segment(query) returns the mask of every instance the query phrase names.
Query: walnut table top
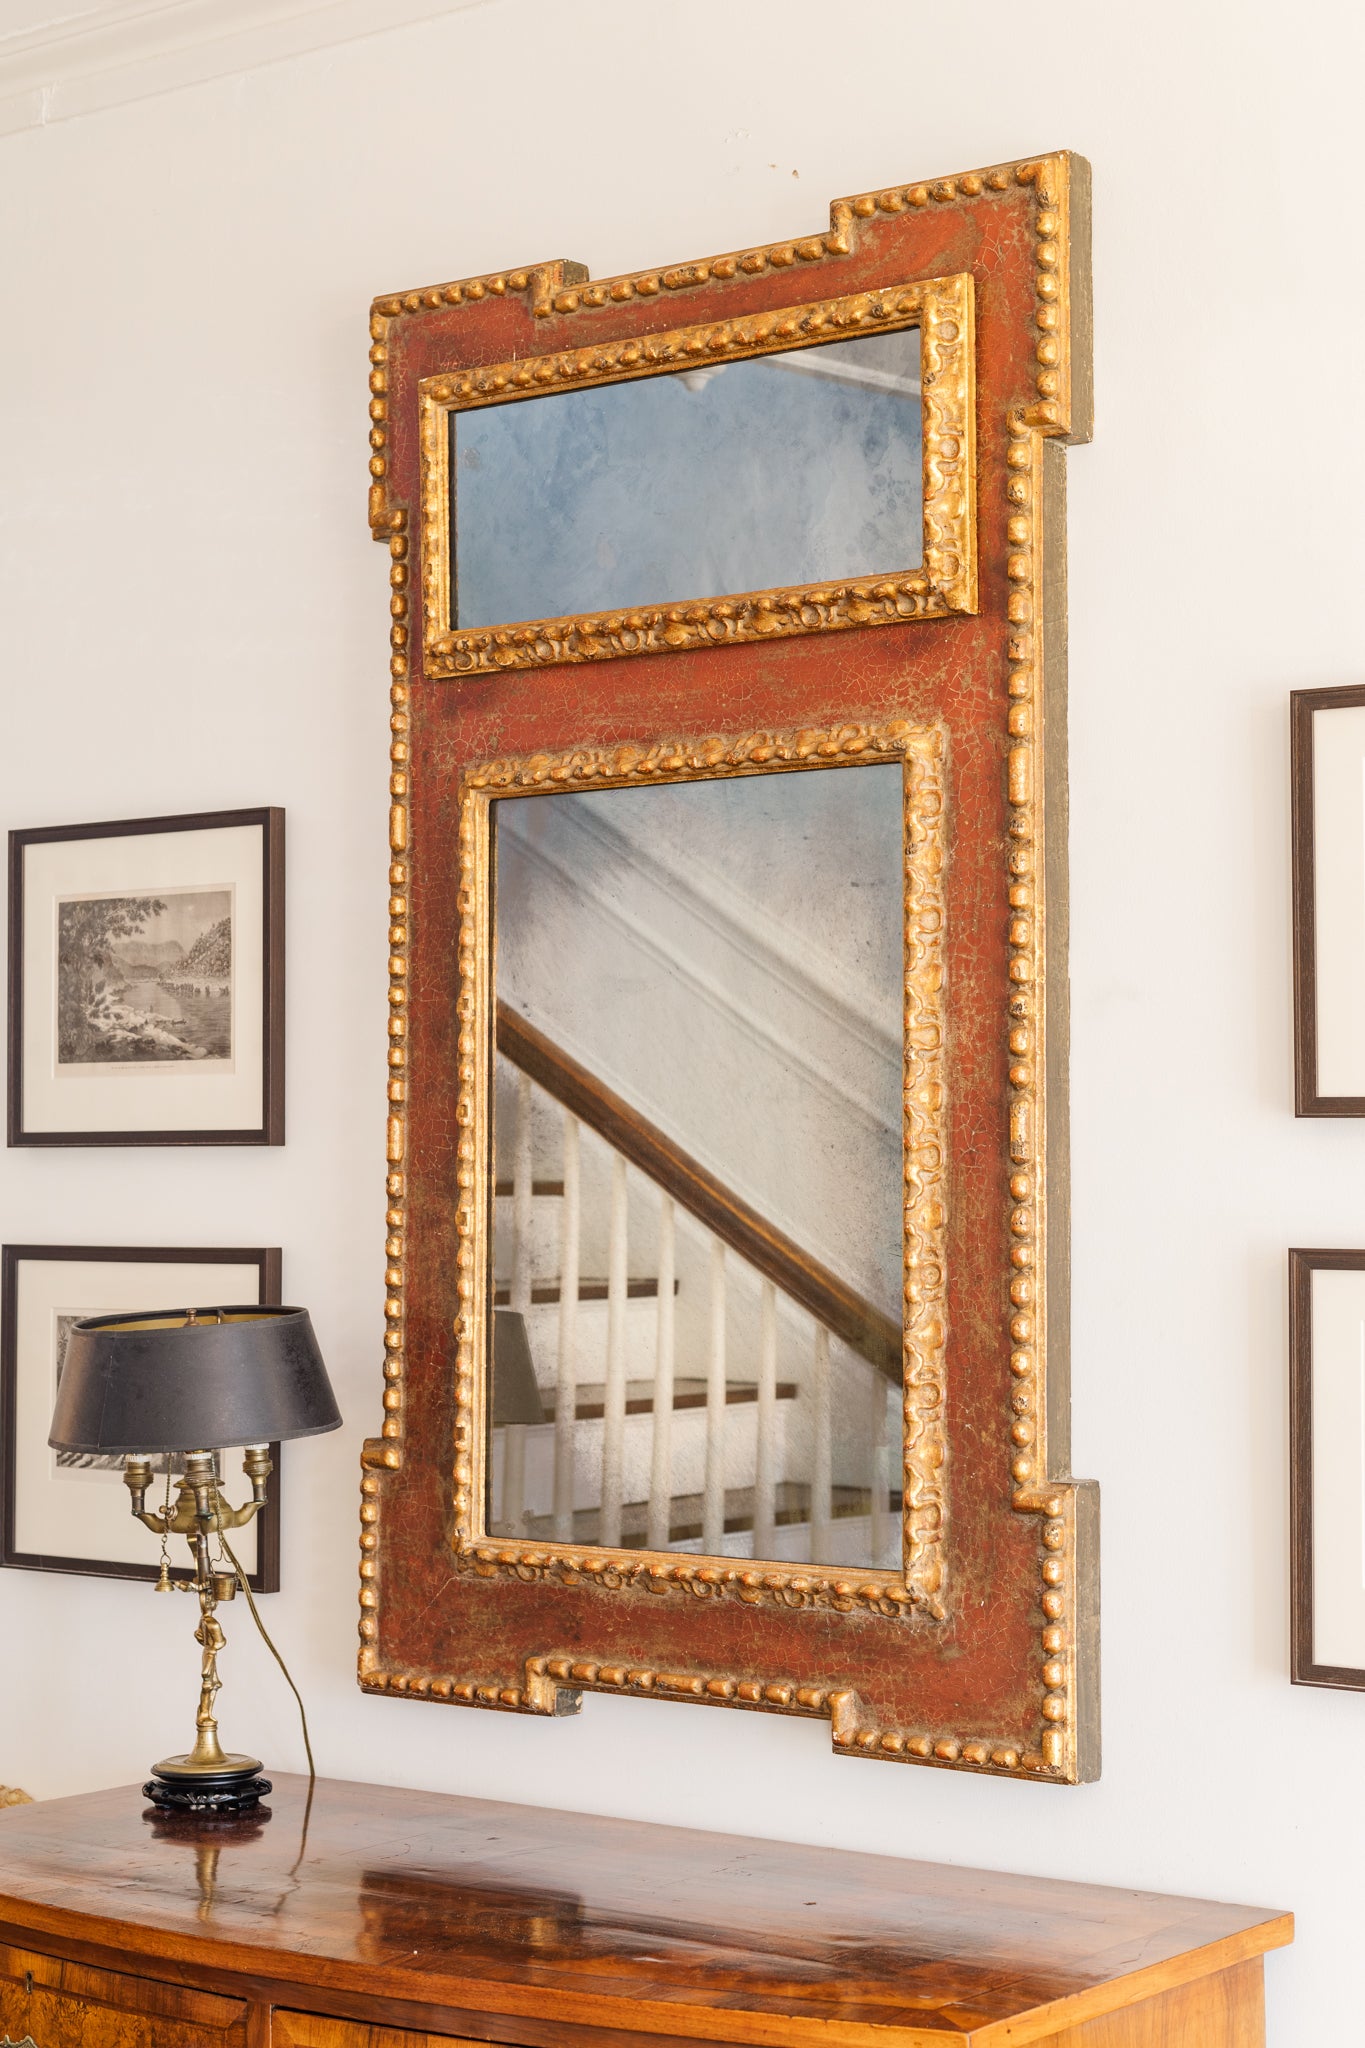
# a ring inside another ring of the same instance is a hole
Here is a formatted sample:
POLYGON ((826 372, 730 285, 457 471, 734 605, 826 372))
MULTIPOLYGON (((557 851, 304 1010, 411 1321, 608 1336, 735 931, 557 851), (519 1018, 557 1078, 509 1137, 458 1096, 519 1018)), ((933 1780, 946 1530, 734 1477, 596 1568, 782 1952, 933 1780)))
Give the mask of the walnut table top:
POLYGON ((151 1815, 132 1787, 0 1813, 0 1943, 246 2000, 260 2020, 244 2039, 269 2043, 272 2011, 285 2008, 278 2040, 380 2041, 373 2020, 431 2035, 532 2044, 721 2041, 789 2048, 915 2048, 1068 2042, 1135 2044, 1187 2036, 1146 2031, 1142 2014, 1177 2013, 1216 1983, 1229 2026, 1188 2035, 1205 2043, 1259 2042, 1260 1955, 1292 1939, 1290 1916, 1254 1908, 627 1822, 508 1804, 320 1780, 303 1839, 306 1779, 276 1776, 269 1817, 206 1824, 151 1815), (366 2023, 331 2033, 287 2031, 296 2007, 366 2023))

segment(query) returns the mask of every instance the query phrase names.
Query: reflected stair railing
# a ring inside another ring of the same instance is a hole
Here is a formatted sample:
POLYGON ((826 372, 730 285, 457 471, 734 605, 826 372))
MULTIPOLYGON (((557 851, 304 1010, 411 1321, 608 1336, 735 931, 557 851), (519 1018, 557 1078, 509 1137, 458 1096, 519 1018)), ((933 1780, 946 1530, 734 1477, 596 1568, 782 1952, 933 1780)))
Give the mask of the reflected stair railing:
MULTIPOLYGON (((516 1126, 511 1152, 511 1270, 505 1300, 523 1314, 545 1293, 532 1285, 533 1195, 546 1186, 561 1194, 552 1533, 556 1541, 584 1541, 574 1507, 574 1422, 582 1416, 577 1383, 577 1310, 589 1290, 580 1286, 581 1130, 586 1125, 611 1154, 601 1498, 596 1540, 608 1547, 641 1540, 637 1515, 624 1498, 624 1434, 629 1407, 626 1302, 644 1290, 658 1296, 646 1548, 667 1549, 678 1513, 699 1514, 702 1551, 721 1554, 736 1490, 725 1485, 725 1423, 736 1393, 726 1374, 727 1295, 731 1254, 753 1270, 760 1282, 756 1448, 751 1514, 754 1557, 772 1556, 778 1522, 790 1520, 794 1492, 808 1503, 812 1560, 829 1560, 831 1523, 848 1490, 834 1485, 831 1336, 840 1340, 890 1386, 902 1384, 902 1333, 897 1323, 866 1301, 517 1012, 498 1002, 496 1049, 516 1071, 516 1126), (675 1408, 676 1209, 683 1208, 709 1235, 709 1335, 706 1358, 704 1479, 699 1502, 674 1500, 671 1438, 675 1408), (814 1324, 810 1380, 812 1439, 809 1482, 796 1488, 777 1471, 775 1418, 780 1389, 777 1380, 779 1295, 805 1310, 814 1324), (628 1167, 651 1182, 659 1197, 656 1286, 643 1289, 628 1279, 628 1167), (563 1175, 559 1184, 535 1182, 532 1128, 533 1090, 538 1087, 563 1110, 563 1175)), ((507 1428, 502 1490, 503 1525, 520 1523, 525 1495, 524 1425, 507 1428)), ((882 1555, 894 1506, 884 1485, 870 1489, 873 1557, 882 1555)), ((884 1464, 885 1429, 873 1447, 874 1472, 884 1464)))

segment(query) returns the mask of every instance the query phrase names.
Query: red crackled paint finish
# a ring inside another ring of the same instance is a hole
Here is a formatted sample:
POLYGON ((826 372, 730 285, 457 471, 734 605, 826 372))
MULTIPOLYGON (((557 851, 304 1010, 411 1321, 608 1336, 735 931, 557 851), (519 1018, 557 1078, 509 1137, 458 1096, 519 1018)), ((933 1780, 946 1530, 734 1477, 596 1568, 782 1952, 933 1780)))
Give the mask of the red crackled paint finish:
POLYGON ((1013 181, 1007 189, 853 222, 850 253, 566 315, 533 318, 529 291, 400 316, 388 322, 389 505, 409 512, 411 756, 405 1392, 400 1469, 381 1475, 377 1668, 519 1689, 529 1657, 562 1654, 602 1664, 775 1681, 859 1694, 859 1720, 883 1730, 948 1731, 1036 1751, 1042 1702, 1039 1519, 1011 1506, 1008 1079, 1007 472, 1008 419, 1036 402, 1036 193, 1013 181), (947 1004, 948 1180, 948 1611, 945 1619, 773 1608, 723 1600, 477 1576, 457 1568, 450 1546, 455 1289, 458 790, 463 769, 492 756, 889 719, 939 723, 948 733, 947 1004), (978 614, 444 680, 422 675, 417 381, 431 374, 967 270, 975 280, 979 609, 978 614))

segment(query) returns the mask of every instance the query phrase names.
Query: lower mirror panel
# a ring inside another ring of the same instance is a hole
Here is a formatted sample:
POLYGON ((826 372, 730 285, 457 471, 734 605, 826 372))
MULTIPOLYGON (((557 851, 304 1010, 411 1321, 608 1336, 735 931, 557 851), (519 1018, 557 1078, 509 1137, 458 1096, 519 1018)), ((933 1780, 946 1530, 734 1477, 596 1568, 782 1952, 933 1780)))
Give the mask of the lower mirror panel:
POLYGON ((904 932, 903 765, 895 761, 497 800, 494 807, 498 1049, 494 1094, 493 1383, 487 1531, 495 1536, 894 1570, 901 1562, 900 1334, 904 932))

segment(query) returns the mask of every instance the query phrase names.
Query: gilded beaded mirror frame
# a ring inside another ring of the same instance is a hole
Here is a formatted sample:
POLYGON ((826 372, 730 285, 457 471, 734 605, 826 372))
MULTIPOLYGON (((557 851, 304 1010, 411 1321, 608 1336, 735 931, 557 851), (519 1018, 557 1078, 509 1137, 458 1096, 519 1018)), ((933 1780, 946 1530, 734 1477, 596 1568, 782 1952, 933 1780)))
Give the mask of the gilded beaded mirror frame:
POLYGON ((969 274, 903 284, 611 341, 582 350, 564 350, 420 380, 424 645, 429 676, 464 677, 505 668, 634 655, 970 612, 976 606, 973 281, 969 274), (913 325, 922 337, 924 563, 920 569, 848 582, 728 594, 459 632, 453 627, 448 424, 452 412, 684 369, 785 352, 796 346, 894 332, 913 325))
POLYGON ((378 1694, 539 1714, 576 1711, 585 1690, 661 1696, 827 1719, 837 1752, 1066 1783, 1098 1775, 1096 1489, 1069 1476, 1066 1333, 1064 444, 1088 438, 1088 175, 1082 160, 1061 154, 835 202, 826 234, 596 283, 577 264, 549 263, 377 299, 371 315, 371 525, 391 559, 390 1015, 384 1420, 363 1451, 360 1685, 378 1694), (493 1050, 489 811, 499 797, 860 764, 902 761, 905 828, 905 1490, 902 1570, 839 1569, 487 1536, 482 1509, 492 1163, 489 1100, 493 1050), (920 327, 925 518, 923 568, 900 574, 465 629, 451 621, 446 428, 451 411, 908 323, 920 327))

